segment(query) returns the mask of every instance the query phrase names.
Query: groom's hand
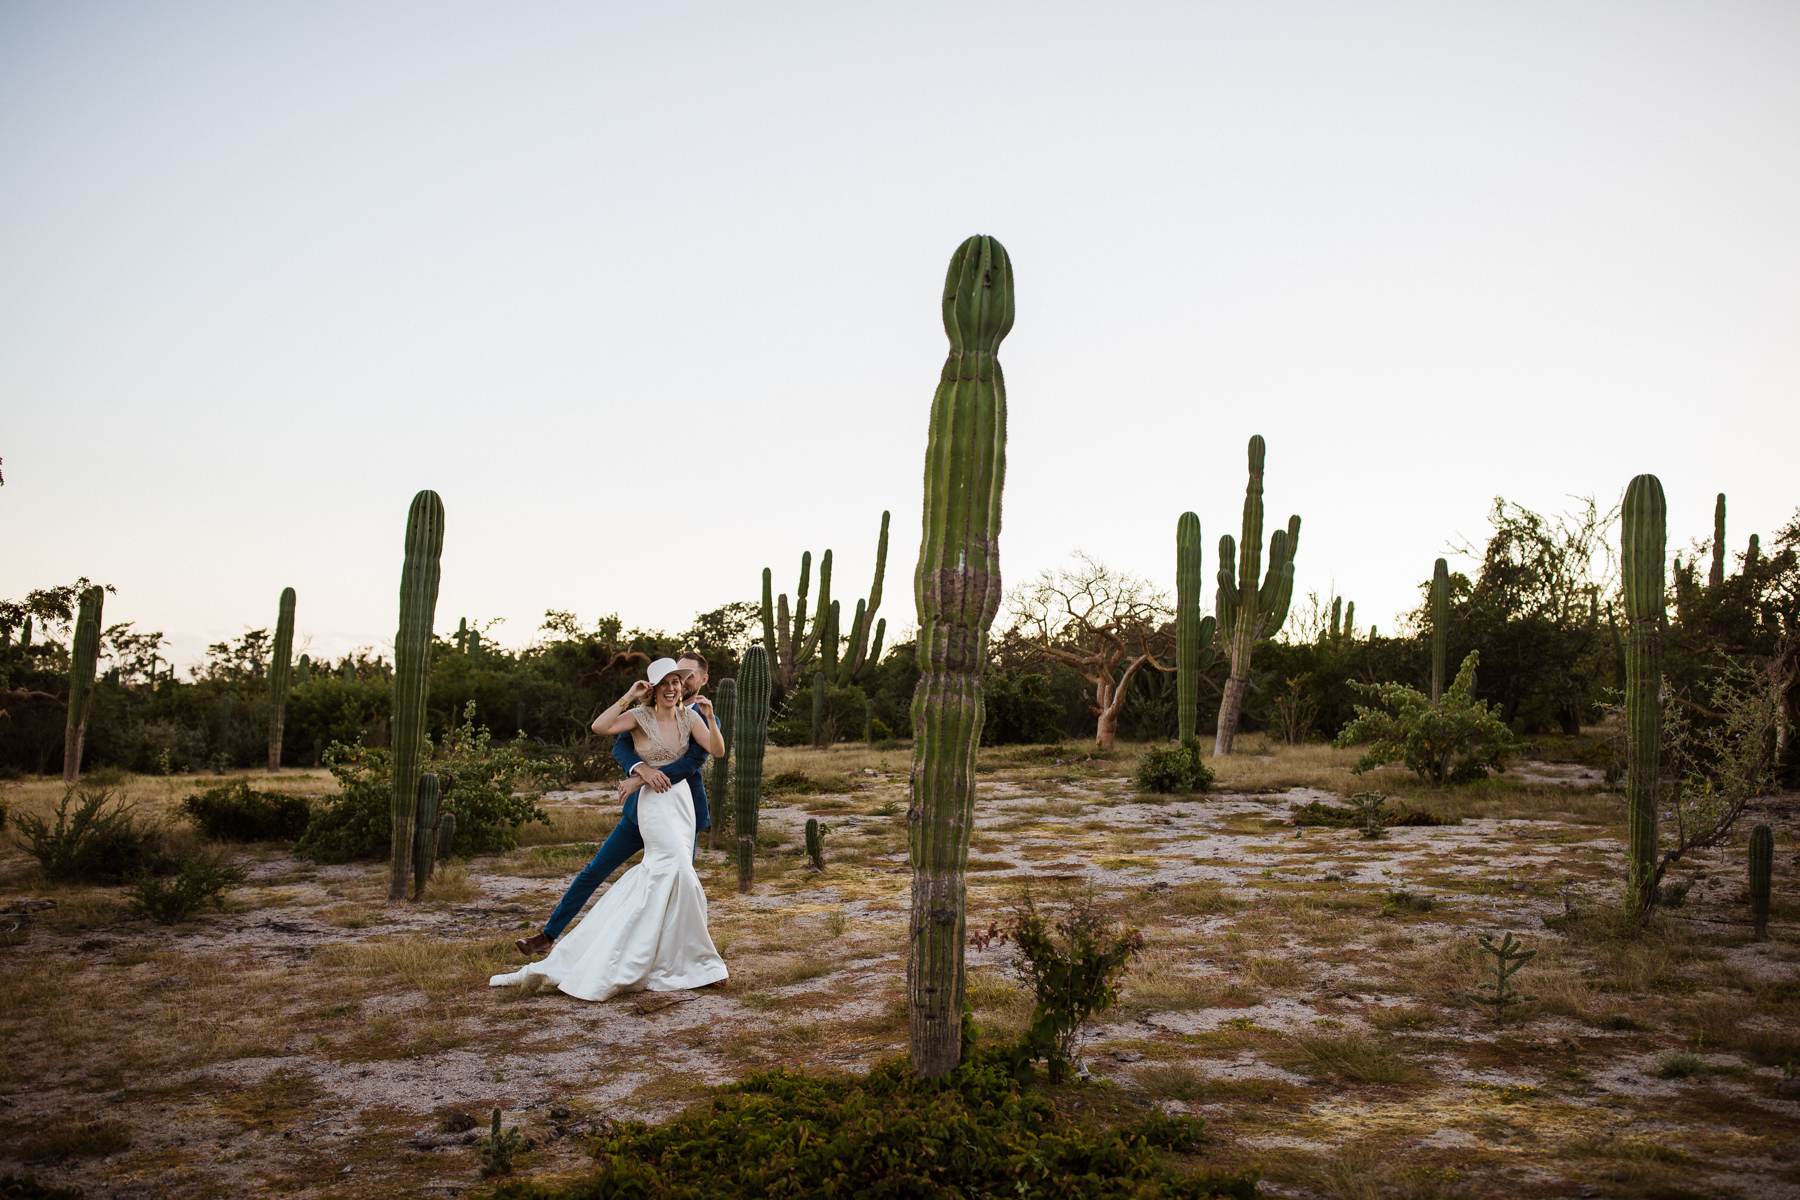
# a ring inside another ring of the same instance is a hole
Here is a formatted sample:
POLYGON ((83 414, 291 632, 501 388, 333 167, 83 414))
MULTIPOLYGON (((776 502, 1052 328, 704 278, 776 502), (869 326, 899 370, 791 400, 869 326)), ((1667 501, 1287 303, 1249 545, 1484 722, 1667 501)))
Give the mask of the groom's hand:
POLYGON ((655 768, 641 764, 633 771, 643 783, 650 787, 652 791, 659 793, 667 791, 672 785, 666 774, 655 768))

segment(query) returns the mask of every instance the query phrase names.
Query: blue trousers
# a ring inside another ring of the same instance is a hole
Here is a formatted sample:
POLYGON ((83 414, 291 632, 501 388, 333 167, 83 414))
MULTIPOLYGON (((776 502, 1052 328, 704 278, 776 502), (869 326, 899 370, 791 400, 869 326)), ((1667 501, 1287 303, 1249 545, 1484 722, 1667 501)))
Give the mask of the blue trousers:
MULTIPOLYGON (((620 820, 591 860, 576 875, 543 928, 543 933, 554 941, 576 917, 599 886, 630 858, 643 850, 644 844, 638 828, 637 807, 641 790, 632 794, 624 804, 620 820)), ((697 829, 694 848, 697 855, 697 829)))

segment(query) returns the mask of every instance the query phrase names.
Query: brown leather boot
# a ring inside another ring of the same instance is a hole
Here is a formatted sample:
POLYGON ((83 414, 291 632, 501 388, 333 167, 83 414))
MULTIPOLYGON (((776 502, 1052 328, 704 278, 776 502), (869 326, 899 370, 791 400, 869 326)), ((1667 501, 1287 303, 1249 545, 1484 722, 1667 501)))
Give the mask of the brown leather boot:
POLYGON ((515 946, 520 954, 526 957, 535 959, 549 950, 553 943, 552 939, 540 931, 528 937, 515 940, 515 946))

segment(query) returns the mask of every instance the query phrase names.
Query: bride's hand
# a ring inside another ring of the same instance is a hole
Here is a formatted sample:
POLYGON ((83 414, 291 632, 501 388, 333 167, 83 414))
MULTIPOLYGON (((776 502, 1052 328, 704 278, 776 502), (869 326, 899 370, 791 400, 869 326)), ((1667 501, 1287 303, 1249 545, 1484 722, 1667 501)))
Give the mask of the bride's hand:
POLYGON ((649 695, 653 689, 647 680, 637 680, 631 686, 625 696, 625 701, 629 702, 641 699, 649 695))

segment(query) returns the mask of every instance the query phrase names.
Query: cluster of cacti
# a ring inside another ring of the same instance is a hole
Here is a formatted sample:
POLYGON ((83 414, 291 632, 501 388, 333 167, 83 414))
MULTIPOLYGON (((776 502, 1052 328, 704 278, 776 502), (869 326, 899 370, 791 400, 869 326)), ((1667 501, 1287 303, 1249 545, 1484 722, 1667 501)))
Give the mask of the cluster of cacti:
POLYGON ((1757 940, 1766 940, 1771 898, 1773 854, 1773 836, 1770 827, 1760 823, 1752 831, 1749 843, 1749 890, 1754 936, 1757 940))
POLYGON ((823 836, 826 828, 815 818, 809 817, 806 822, 804 833, 806 854, 811 868, 817 871, 824 871, 823 844, 823 836))
POLYGON ((1631 913, 1645 917, 1654 906, 1661 728, 1661 665, 1665 607, 1666 502, 1660 480, 1648 474, 1635 477, 1626 488, 1622 514, 1621 568, 1628 625, 1625 662, 1625 710, 1627 750, 1628 845, 1626 907, 1631 913))
POLYGON ((1446 680, 1448 644, 1449 602, 1450 581, 1446 559, 1440 557, 1435 560, 1430 591, 1431 637, 1431 697, 1434 704, 1441 700, 1446 680))
POLYGON ((425 771, 419 777, 415 818, 413 861, 412 865, 414 878, 413 898, 421 898, 434 869, 439 835, 438 824, 441 795, 439 779, 435 773, 425 771))
POLYGON ((392 765, 393 791, 391 810, 392 838, 389 901, 404 900, 411 873, 418 785, 426 743, 426 708, 433 624, 439 583, 445 516, 442 501, 434 491, 424 490, 416 494, 409 509, 399 599, 399 620, 395 640, 392 733, 392 765))
POLYGON ((1257 642, 1273 636, 1285 621, 1292 595, 1300 518, 1291 515, 1286 530, 1277 530, 1270 536, 1268 574, 1262 572, 1264 439, 1257 434, 1248 441, 1249 476, 1243 510, 1241 547, 1228 534, 1220 537, 1216 603, 1218 631, 1228 649, 1231 666, 1219 709, 1214 756, 1229 755, 1241 715, 1244 697, 1249 688, 1252 656, 1257 642))
POLYGON ((279 599, 277 621, 269 673, 271 700, 268 758, 268 769, 273 772, 280 768, 286 705, 292 677, 292 652, 296 599, 295 589, 288 587, 283 590, 279 599))
POLYGON ((736 679, 725 679, 718 684, 713 701, 713 712, 724 747, 724 752, 713 759, 710 765, 707 792, 712 801, 712 828, 708 830, 708 849, 713 848, 715 833, 720 825, 730 821, 731 808, 724 803, 730 770, 732 744, 736 720, 738 685, 736 679))
POLYGON ((1201 525, 1198 516, 1190 511, 1179 516, 1177 527, 1177 740, 1184 743, 1196 736, 1200 678, 1215 656, 1214 639, 1217 623, 1214 615, 1200 616, 1203 551, 1201 525))
POLYGON ((751 645, 744 655, 737 678, 732 756, 735 760, 733 774, 736 843, 739 891, 748 891, 753 883, 755 845, 764 754, 768 725, 771 684, 767 654, 763 646, 751 645))
POLYGON ((921 545, 914 578, 918 623, 917 652, 921 675, 910 707, 914 737, 908 822, 912 885, 907 975, 911 1063, 923 1077, 942 1077, 960 1062, 965 986, 965 870, 973 822, 974 768, 984 717, 982 682, 989 630, 1000 603, 999 537, 1005 465, 1006 396, 997 350, 1014 320, 1013 272, 1008 255, 997 240, 980 235, 964 241, 950 261, 941 310, 950 347, 933 400, 925 459, 921 545))
POLYGON ((806 629, 806 605, 812 567, 811 551, 803 552, 800 577, 792 613, 786 592, 774 599, 772 589, 772 574, 769 568, 764 568, 762 582, 762 605, 763 645, 775 682, 785 691, 793 687, 803 666, 811 662, 817 651, 830 614, 831 551, 827 548, 820 561, 820 595, 810 634, 806 629))
POLYGON ((85 589, 81 595, 70 655, 69 695, 65 734, 63 776, 65 784, 73 785, 79 778, 87 725, 93 702, 95 675, 101 636, 101 619, 105 590, 97 585, 85 589))

